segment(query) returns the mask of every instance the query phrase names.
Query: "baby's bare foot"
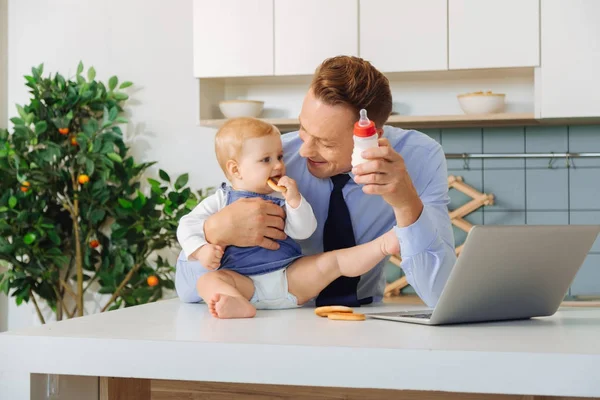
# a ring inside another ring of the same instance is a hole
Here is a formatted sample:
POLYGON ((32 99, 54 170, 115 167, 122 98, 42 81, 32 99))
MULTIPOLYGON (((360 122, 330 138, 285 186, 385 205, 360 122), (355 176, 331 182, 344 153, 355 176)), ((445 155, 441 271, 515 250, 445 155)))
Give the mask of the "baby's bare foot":
POLYGON ((237 297, 216 293, 209 302, 209 310, 214 317, 223 319, 240 318, 253 318, 256 314, 256 310, 248 300, 242 297, 237 297))
POLYGON ((395 233, 392 229, 385 234, 381 237, 382 241, 381 242, 381 250, 384 255, 399 255, 400 249, 398 238, 395 233))

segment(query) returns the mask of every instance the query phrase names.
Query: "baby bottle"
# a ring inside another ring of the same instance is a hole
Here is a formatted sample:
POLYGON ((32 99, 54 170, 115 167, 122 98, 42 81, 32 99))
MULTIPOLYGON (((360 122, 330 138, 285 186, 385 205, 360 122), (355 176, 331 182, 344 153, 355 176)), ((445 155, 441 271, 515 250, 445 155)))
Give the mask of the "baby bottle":
POLYGON ((354 147, 352 155, 352 167, 367 161, 361 157, 363 151, 369 148, 378 147, 378 136, 376 128, 373 122, 368 119, 366 109, 360 109, 360 119, 355 123, 353 132, 354 134, 354 147))

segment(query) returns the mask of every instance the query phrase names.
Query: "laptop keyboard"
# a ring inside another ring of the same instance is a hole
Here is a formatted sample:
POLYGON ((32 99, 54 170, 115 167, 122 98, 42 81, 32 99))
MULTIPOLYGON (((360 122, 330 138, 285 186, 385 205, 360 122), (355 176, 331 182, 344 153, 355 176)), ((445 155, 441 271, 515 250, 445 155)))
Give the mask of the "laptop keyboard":
POLYGON ((420 314, 405 314, 401 316, 403 316, 417 318, 429 319, 432 315, 432 313, 424 313, 420 314))

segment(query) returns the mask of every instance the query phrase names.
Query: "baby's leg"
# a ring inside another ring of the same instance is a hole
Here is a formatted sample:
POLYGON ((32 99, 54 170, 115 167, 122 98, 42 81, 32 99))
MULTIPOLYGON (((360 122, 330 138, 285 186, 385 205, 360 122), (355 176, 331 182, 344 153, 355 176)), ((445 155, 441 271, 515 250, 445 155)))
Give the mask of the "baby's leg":
POLYGON ((391 230, 373 241, 354 247, 304 257, 294 262, 287 270, 289 292, 298 298, 298 304, 303 304, 316 296, 328 285, 340 276, 347 276, 351 277, 362 275, 371 269, 387 256, 399 253, 399 243, 396 234, 391 230))
POLYGON ((197 280, 197 289, 198 293, 207 303, 210 311, 213 316, 219 318, 250 318, 255 316, 256 310, 249 301, 254 293, 254 286, 251 279, 233 271, 225 270, 217 271, 206 273, 197 280))

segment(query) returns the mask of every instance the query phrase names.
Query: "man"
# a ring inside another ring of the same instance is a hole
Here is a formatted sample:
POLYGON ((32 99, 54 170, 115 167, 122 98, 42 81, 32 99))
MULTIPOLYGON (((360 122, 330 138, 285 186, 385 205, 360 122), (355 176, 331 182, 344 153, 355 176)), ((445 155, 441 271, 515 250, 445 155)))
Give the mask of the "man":
MULTIPOLYGON (((313 254, 368 242, 394 228, 400 244, 401 265, 409 283, 428 306, 434 307, 456 260, 453 234, 447 208, 449 202, 446 161, 441 146, 429 137, 417 131, 384 126, 392 110, 392 96, 387 78, 366 61, 356 57, 340 56, 325 60, 317 70, 302 105, 299 131, 283 135, 284 157, 288 175, 297 182, 300 191, 312 206, 318 223, 317 231, 309 238, 299 242, 304 254, 313 254), (352 169, 353 125, 359 119, 359 109, 366 109, 368 117, 374 122, 380 135, 379 147, 362 153, 367 162, 352 169)), ((203 221, 204 240, 217 245, 260 246, 270 249, 278 248, 277 240, 285 239, 282 208, 256 198, 239 200, 203 221)), ((315 300, 316 305, 340 304, 354 306, 382 301, 385 286, 384 261, 360 278, 340 278, 324 289, 315 300)), ((198 263, 179 256, 176 275, 176 291, 184 302, 197 302, 196 281, 206 270, 198 263)))

